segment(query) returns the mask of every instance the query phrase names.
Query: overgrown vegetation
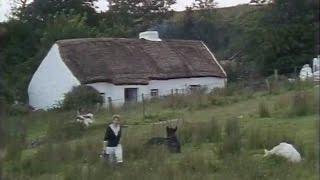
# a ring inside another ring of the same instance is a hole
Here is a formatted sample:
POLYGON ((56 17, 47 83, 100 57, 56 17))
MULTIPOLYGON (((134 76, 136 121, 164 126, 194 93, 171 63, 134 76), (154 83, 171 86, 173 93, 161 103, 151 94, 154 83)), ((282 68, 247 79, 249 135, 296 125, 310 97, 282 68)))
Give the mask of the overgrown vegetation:
POLYGON ((91 109, 97 106, 97 105, 100 106, 104 103, 104 99, 97 90, 92 87, 83 85, 82 86, 78 86, 73 88, 70 92, 66 94, 64 99, 62 103, 62 108, 67 110, 82 109, 91 109))
MULTIPOLYGON (((139 105, 132 111, 128 109, 118 109, 128 127, 123 130, 123 141, 125 163, 120 167, 111 167, 105 162, 99 158, 106 121, 112 114, 106 110, 101 110, 95 115, 96 121, 90 128, 82 129, 73 123, 75 112, 54 111, 50 112, 36 112, 28 115, 10 116, 6 121, 6 130, 9 140, 3 173, 6 179, 102 179, 106 177, 114 179, 140 178, 145 179, 196 179, 200 177, 206 179, 233 179, 241 177, 247 179, 287 179, 318 179, 317 173, 314 165, 318 157, 314 148, 316 131, 314 127, 315 122, 313 116, 314 111, 309 109, 305 114, 291 114, 292 106, 296 105, 295 95, 300 94, 298 101, 314 101, 313 94, 319 90, 311 88, 303 89, 299 88, 289 91, 281 91, 277 95, 271 94, 267 91, 254 93, 250 98, 245 98, 241 101, 231 102, 226 106, 210 104, 192 111, 186 110, 183 106, 175 109, 177 118, 184 118, 183 122, 178 122, 178 135, 182 144, 182 154, 170 154, 165 147, 155 147, 147 150, 144 145, 150 137, 159 136, 165 136, 165 125, 150 124, 155 121, 147 122, 142 119, 139 105), (270 149, 281 142, 287 142, 293 144, 305 160, 299 164, 292 164, 281 158, 263 158, 263 149, 270 149), (270 118, 260 118, 259 105, 263 100, 267 102, 270 115, 270 118), (40 138, 42 143, 31 147, 30 143, 40 138), (280 99, 286 99, 281 106, 276 105, 280 99), (270 108, 273 104, 276 108, 270 108)), ((159 99, 148 104, 153 111, 167 111, 172 108, 166 105, 170 99, 159 99)), ((220 97, 228 98, 240 95, 233 91, 220 97)), ((313 105, 307 107, 313 109, 313 105)), ((235 88, 237 93, 240 90, 235 88)))
POLYGON ((174 12, 170 11, 173 0, 150 1, 130 0, 109 0, 110 6, 107 12, 97 13, 94 8, 94 0, 55 1, 51 0, 34 0, 28 4, 15 8, 11 19, 0 24, 0 161, 0 178, 9 179, 40 179, 174 179, 319 179, 315 166, 319 150, 315 149, 316 137, 314 115, 319 105, 315 100, 319 98, 319 88, 315 89, 313 83, 300 81, 293 83, 272 77, 262 83, 255 79, 256 85, 252 86, 242 80, 252 76, 269 75, 277 68, 279 74, 291 74, 314 57, 314 33, 319 30, 319 22, 313 17, 314 11, 319 5, 317 1, 307 0, 276 0, 267 5, 255 6, 243 5, 235 7, 216 9, 214 1, 197 0, 194 6, 183 12, 174 12), (222 89, 217 89, 206 95, 202 90, 185 95, 174 94, 167 97, 146 101, 145 107, 140 103, 110 110, 101 109, 95 113, 96 122, 87 129, 75 122, 75 109, 91 107, 102 102, 101 96, 87 87, 80 87, 68 94, 63 105, 63 109, 46 112, 31 112, 26 105, 27 99, 27 87, 32 75, 53 43, 59 39, 97 37, 137 37, 138 33, 148 29, 160 31, 160 38, 193 39, 204 41, 220 60, 228 59, 238 61, 226 68, 230 81, 237 81, 222 89), (110 120, 113 113, 120 113, 128 127, 124 129, 123 140, 125 163, 120 167, 111 167, 99 158, 106 123, 110 120), (164 136, 164 126, 150 123, 175 118, 184 119, 184 123, 178 127, 178 134, 182 144, 182 154, 171 154, 163 147, 145 149, 143 145, 150 136, 164 136), (280 158, 263 158, 263 148, 269 149, 283 141, 293 144, 305 160, 299 164, 291 164, 280 158), (4 106, 7 117, 3 118, 4 106))

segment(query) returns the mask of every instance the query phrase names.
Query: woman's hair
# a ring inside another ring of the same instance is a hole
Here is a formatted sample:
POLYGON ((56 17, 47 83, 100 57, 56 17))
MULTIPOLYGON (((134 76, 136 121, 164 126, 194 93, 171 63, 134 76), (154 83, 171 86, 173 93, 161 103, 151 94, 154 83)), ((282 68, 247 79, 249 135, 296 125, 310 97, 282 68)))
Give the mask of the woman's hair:
POLYGON ((114 120, 116 118, 120 120, 121 119, 120 116, 121 115, 115 114, 112 116, 112 120, 114 120))

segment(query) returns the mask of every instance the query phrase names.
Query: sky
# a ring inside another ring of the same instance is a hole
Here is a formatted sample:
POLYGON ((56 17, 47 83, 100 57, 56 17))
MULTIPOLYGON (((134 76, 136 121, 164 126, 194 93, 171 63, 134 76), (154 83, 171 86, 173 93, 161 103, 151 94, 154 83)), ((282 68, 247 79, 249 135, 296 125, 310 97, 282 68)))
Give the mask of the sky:
MULTIPOLYGON (((8 15, 10 14, 10 1, 13 1, 11 0, 0 0, 0 22, 6 20, 8 15)), ((251 0, 216 0, 217 4, 218 2, 218 7, 223 7, 234 6, 238 4, 250 3, 248 2, 251 0)), ((195 1, 193 0, 177 0, 177 5, 176 3, 173 7, 173 9, 177 11, 181 11, 185 9, 185 7, 190 5, 195 1)), ((101 1, 96 4, 103 10, 106 5, 105 1, 99 0, 101 1)))

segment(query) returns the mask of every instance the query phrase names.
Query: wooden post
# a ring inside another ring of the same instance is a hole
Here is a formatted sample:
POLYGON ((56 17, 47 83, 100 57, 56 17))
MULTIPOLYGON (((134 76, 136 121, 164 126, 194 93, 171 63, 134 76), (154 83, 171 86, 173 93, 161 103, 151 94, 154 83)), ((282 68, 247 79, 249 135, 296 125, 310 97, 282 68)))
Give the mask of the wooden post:
POLYGON ((278 81, 278 70, 276 69, 274 69, 274 73, 275 81, 278 81))
POLYGON ((143 121, 145 118, 145 105, 144 94, 142 94, 142 103, 143 117, 143 121))
POLYGON ((267 89, 269 93, 271 92, 269 80, 267 79, 265 80, 266 82, 267 89))
POLYGON ((298 76, 297 71, 297 67, 294 67, 294 78, 297 78, 298 76))
POLYGON ((171 108, 172 107, 174 103, 174 92, 172 88, 171 90, 170 103, 171 108))
MULTIPOLYGON (((4 98, 0 97, 0 161, 2 161, 2 157, 3 158, 1 153, 4 148, 5 144, 5 140, 4 135, 5 137, 4 131, 4 127, 5 111, 6 113, 5 109, 5 105, 4 98)), ((1 178, 1 171, 0 173, 0 180, 1 178)), ((1 168, 0 170, 2 170, 1 168)))
POLYGON ((112 98, 110 97, 108 97, 108 106, 109 112, 113 113, 113 111, 112 98))

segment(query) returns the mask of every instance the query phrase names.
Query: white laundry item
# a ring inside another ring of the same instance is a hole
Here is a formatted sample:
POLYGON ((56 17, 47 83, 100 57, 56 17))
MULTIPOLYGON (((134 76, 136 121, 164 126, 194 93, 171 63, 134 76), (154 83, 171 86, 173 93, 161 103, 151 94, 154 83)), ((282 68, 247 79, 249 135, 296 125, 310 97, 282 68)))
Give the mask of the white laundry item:
POLYGON ((107 145, 106 150, 106 152, 105 152, 109 157, 109 161, 112 162, 122 163, 123 161, 122 145, 121 144, 117 144, 119 145, 115 147, 108 147, 107 145))
POLYGON ((299 152, 290 144, 283 142, 281 143, 273 148, 274 149, 269 150, 269 151, 265 149, 265 155, 263 156, 275 155, 283 157, 287 159, 291 162, 299 162, 301 161, 301 157, 299 152))
POLYGON ((315 72, 320 71, 320 56, 318 56, 318 57, 313 59, 313 66, 312 69, 313 67, 313 72, 315 72))
POLYGON ((313 76, 312 70, 309 64, 305 64, 302 68, 300 72, 299 77, 301 80, 305 80, 309 78, 312 78, 313 76))
POLYGON ((314 81, 320 81, 320 70, 317 71, 313 73, 313 77, 314 81))

